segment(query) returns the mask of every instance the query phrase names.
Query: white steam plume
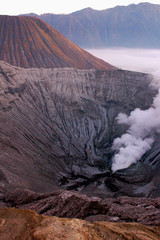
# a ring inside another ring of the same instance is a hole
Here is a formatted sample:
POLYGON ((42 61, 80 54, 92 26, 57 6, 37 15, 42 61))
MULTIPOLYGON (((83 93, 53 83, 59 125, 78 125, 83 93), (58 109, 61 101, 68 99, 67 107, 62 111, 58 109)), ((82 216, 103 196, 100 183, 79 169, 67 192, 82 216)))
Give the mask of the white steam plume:
MULTIPOLYGON (((119 114, 117 119, 119 124, 125 124, 129 126, 127 133, 116 139, 113 144, 113 148, 117 153, 113 159, 112 170, 115 171, 119 169, 127 168, 133 163, 137 162, 142 156, 146 151, 150 149, 154 141, 154 132, 160 130, 160 92, 155 98, 152 106, 148 110, 144 110, 136 109, 128 116, 124 114, 119 114)), ((94 55, 120 68, 128 70, 143 72, 149 73, 154 75, 154 80, 151 85, 155 87, 160 90, 160 49, 142 49, 120 48, 110 48, 108 49, 89 49, 88 51, 94 55)))
POLYGON ((129 167, 132 164, 137 162, 143 155, 146 151, 150 149, 154 141, 154 133, 156 132, 160 132, 160 89, 159 92, 156 97, 155 97, 152 105, 149 109, 145 110, 141 110, 138 108, 131 112, 130 117, 125 114, 120 113, 117 118, 118 123, 121 124, 125 124, 129 126, 127 133, 123 134, 120 138, 116 138, 113 143, 112 149, 117 151, 117 152, 114 156, 112 162, 112 171, 114 172, 117 170, 129 167))

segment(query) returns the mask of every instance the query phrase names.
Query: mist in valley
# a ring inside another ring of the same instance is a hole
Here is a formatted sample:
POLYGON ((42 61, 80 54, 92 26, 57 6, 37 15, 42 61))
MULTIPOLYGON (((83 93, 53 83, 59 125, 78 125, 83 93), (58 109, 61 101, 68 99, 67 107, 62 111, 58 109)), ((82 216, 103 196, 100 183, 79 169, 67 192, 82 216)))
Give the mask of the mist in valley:
POLYGON ((145 49, 125 48, 109 48, 105 49, 88 49, 86 50, 95 56, 104 60, 108 62, 113 65, 125 70, 138 71, 138 72, 153 73, 159 72, 160 66, 160 49, 145 49))

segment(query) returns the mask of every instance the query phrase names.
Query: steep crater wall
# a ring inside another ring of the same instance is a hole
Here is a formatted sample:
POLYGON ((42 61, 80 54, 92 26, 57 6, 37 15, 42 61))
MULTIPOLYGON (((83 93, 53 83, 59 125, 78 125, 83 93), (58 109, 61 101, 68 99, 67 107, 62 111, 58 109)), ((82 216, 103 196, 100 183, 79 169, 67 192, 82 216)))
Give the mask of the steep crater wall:
MULTIPOLYGON (((58 181, 68 189, 74 185, 76 180, 76 189, 85 191, 82 187, 78 189, 78 187, 86 184, 88 188, 87 192, 91 192, 96 195, 97 187, 88 187, 88 179, 94 180, 111 174, 105 171, 111 165, 111 153, 110 149, 114 138, 125 132, 126 126, 117 125, 116 117, 120 111, 128 114, 137 107, 145 109, 150 106, 157 91, 149 87, 152 77, 146 74, 120 70, 111 71, 95 70, 79 70, 70 68, 54 69, 24 69, 12 66, 0 61, 0 144, 0 183, 1 189, 18 187, 23 188, 25 187, 38 192, 47 192, 58 188, 58 181), (102 174, 98 178, 98 174, 102 174)), ((113 179, 109 184, 115 191, 119 191, 113 177, 113 179)), ((102 192, 108 191, 103 188, 102 192)))

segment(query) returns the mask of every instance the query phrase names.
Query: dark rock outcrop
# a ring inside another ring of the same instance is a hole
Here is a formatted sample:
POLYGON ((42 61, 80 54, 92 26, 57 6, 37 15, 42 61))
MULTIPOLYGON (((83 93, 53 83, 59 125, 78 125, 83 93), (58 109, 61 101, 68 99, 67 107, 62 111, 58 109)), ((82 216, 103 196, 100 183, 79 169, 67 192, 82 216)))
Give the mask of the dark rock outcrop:
POLYGON ((40 68, 63 67, 74 67, 80 69, 114 69, 116 68, 107 63, 93 56, 87 52, 77 46, 64 37, 58 32, 53 28, 41 20, 37 18, 33 17, 11 16, 0 16, 0 59, 13 65, 26 68, 31 68, 36 67, 40 68))
POLYGON ((47 23, 51 25, 66 37, 76 44, 84 48, 111 47, 115 46, 124 47, 151 48, 160 48, 160 5, 153 4, 147 3, 141 3, 137 5, 133 4, 126 6, 118 6, 114 8, 99 11, 94 9, 88 8, 69 14, 58 15, 56 14, 44 14, 37 16, 47 23))
POLYGON ((1 201, 5 207, 13 207, 21 209, 29 209, 34 210, 40 214, 43 214, 48 216, 52 216, 84 219, 90 221, 97 221, 120 222, 135 222, 144 224, 149 225, 160 225, 160 199, 134 198, 124 196, 116 198, 106 198, 103 200, 97 197, 90 198, 85 195, 81 195, 75 192, 69 191, 57 191, 52 193, 44 194, 39 194, 26 190, 15 189, 14 191, 6 192, 1 201))
MULTIPOLYGON (((61 187, 68 189, 74 189, 90 195, 105 197, 127 194, 133 196, 148 196, 152 197, 152 192, 158 191, 155 195, 157 198, 159 189, 158 183, 153 178, 158 178, 158 174, 153 174, 152 161, 147 160, 146 165, 150 166, 149 170, 143 167, 140 171, 144 168, 142 177, 137 171, 133 171, 133 176, 132 180, 129 184, 126 177, 128 169, 121 177, 117 173, 113 179, 111 173, 105 170, 110 168, 111 162, 111 153, 110 148, 114 138, 121 135, 126 130, 126 126, 117 125, 116 121, 116 117, 119 112, 129 113, 137 107, 145 109, 151 105, 153 97, 158 91, 150 88, 151 76, 146 74, 119 70, 111 71, 80 70, 67 68, 61 69, 24 69, 11 66, 2 62, 0 64, 0 83, 1 87, 0 92, 0 160, 0 188, 2 192, 6 189, 14 189, 15 187, 26 188, 39 192, 46 192, 55 190, 61 187), (117 187, 122 183, 124 187, 128 183, 127 191, 122 187, 117 187), (134 179, 139 179, 139 185, 134 179), (149 183, 151 187, 147 187, 149 183)), ((159 169, 158 161, 156 161, 157 166, 156 171, 159 169)))

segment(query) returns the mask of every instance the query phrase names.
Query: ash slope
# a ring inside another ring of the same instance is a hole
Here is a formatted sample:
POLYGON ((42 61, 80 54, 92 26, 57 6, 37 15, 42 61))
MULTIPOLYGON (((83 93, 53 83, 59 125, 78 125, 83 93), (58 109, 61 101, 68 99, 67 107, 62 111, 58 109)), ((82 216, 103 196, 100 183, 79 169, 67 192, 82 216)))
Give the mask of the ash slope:
POLYGON ((148 155, 147 166, 151 166, 146 172, 146 165, 142 165, 137 172, 136 165, 132 171, 132 177, 126 172, 121 171, 108 178, 101 178, 101 183, 96 182, 95 176, 106 176, 105 167, 110 165, 110 148, 114 138, 121 135, 126 130, 125 126, 117 125, 115 118, 119 112, 129 113, 137 107, 145 109, 151 105, 153 98, 157 91, 150 89, 151 76, 141 73, 118 70, 113 71, 97 70, 79 70, 70 68, 54 69, 26 69, 15 67, 3 62, 0 62, 0 146, 0 186, 2 191, 8 188, 13 188, 17 187, 30 189, 34 191, 43 192, 52 191, 58 188, 58 179, 62 186, 68 188, 73 184, 78 184, 76 189, 93 195, 102 194, 107 194, 113 196, 112 190, 128 195, 137 195, 147 196, 155 190, 152 177, 152 161, 154 163, 154 167, 158 166, 158 160, 154 162, 154 155, 148 155), (86 179, 94 180, 93 185, 86 181, 86 179), (110 191, 105 183, 109 183, 110 191), (148 187, 148 182, 152 184, 148 187), (81 184, 81 189, 77 188, 81 184), (87 187, 83 187, 86 183, 87 187))
POLYGON ((41 20, 37 18, 32 17, 12 16, 0 16, 0 59, 13 65, 26 68, 36 67, 40 68, 61 67, 73 67, 81 69, 116 69, 113 66, 93 56, 77 46, 65 38, 61 34, 41 20))

